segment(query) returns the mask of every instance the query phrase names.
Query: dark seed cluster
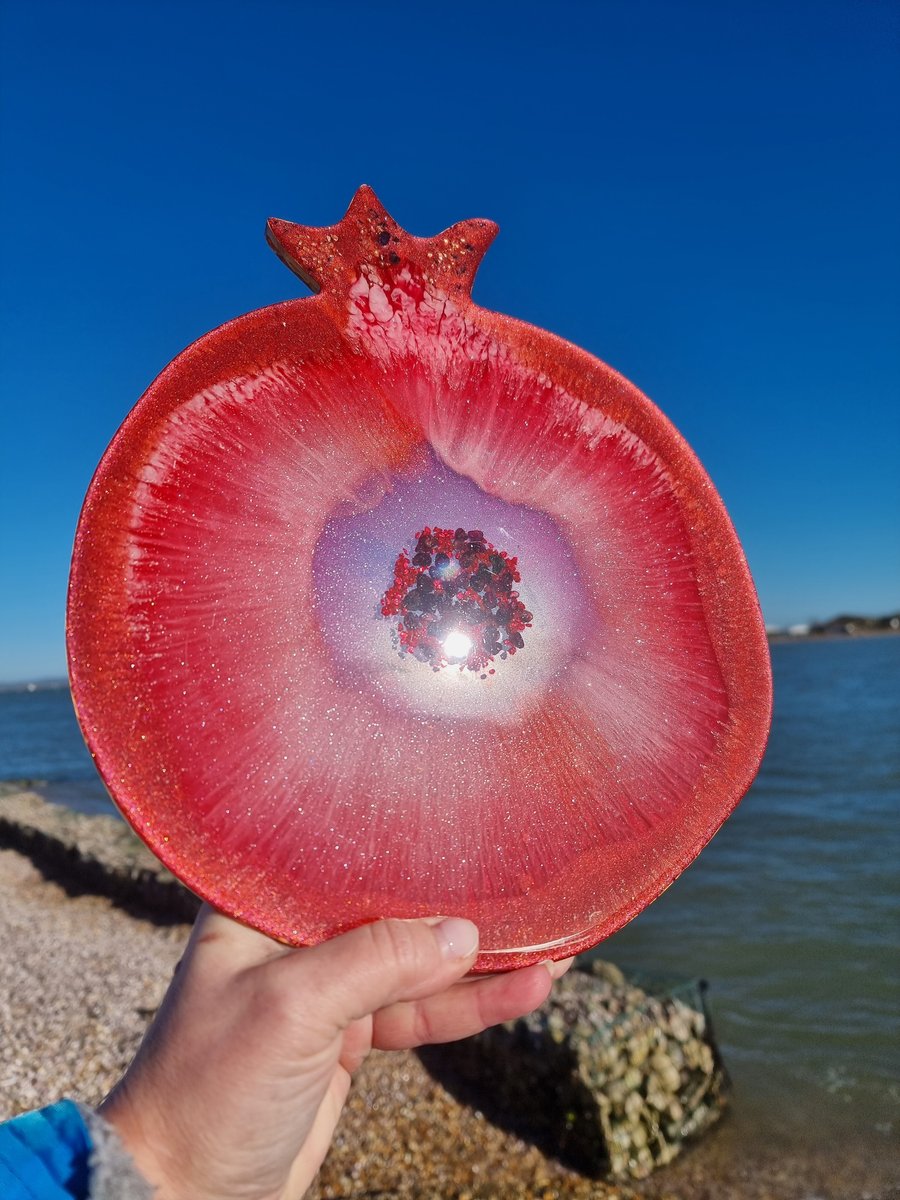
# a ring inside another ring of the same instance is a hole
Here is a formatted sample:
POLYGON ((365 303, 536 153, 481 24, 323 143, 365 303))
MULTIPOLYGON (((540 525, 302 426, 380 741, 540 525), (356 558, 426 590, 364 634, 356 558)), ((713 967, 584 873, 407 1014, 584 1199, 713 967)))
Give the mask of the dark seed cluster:
POLYGON ((398 617, 397 633, 401 649, 436 670, 452 662, 465 669, 493 674, 492 661, 497 654, 502 660, 524 648, 523 630, 531 626, 533 615, 525 607, 513 585, 521 581, 516 559, 495 548, 480 530, 425 528, 416 535, 415 550, 411 557, 405 548, 396 559, 393 582, 382 598, 381 612, 384 617, 398 617))

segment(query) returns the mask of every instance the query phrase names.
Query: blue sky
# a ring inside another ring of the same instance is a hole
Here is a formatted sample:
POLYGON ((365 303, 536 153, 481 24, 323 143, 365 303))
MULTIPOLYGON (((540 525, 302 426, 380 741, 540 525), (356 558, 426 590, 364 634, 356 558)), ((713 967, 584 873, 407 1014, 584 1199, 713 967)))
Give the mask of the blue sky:
POLYGON ((336 222, 360 182, 372 183, 391 213, 410 231, 429 235, 465 216, 492 216, 502 227, 475 284, 477 301, 556 331, 621 369, 665 410, 693 444, 726 500, 751 562, 767 620, 783 624, 851 609, 878 613, 900 605, 900 288, 900 163, 900 7, 889 0, 731 3, 658 0, 456 5, 272 2, 56 3, 7 0, 0 16, 2 313, 0 681, 64 673, 64 598, 72 535, 92 469, 121 420, 158 371, 187 343, 236 314, 302 293, 303 289, 263 244, 264 219, 271 214, 314 225, 336 222))

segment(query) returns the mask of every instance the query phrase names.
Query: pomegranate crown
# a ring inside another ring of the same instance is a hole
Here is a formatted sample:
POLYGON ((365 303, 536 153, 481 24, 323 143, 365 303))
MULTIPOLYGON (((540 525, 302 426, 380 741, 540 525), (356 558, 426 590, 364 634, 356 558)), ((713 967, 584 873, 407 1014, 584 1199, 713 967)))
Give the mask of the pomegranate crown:
POLYGON ((362 266, 369 264, 388 276, 406 266, 412 268, 437 290, 457 296, 469 296, 480 261, 499 230, 493 221, 478 218, 460 221, 432 238, 418 238, 404 231, 388 213, 370 186, 363 185, 357 191, 344 217, 334 226, 310 227, 271 217, 267 223, 267 241, 278 256, 313 292, 335 295, 346 292, 355 281, 362 266))

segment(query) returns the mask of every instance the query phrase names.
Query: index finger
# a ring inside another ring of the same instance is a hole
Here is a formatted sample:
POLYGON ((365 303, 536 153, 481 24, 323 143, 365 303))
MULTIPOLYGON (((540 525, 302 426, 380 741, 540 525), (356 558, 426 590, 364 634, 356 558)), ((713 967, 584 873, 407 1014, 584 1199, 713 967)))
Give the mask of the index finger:
POLYGON ((554 980, 564 974, 573 960, 569 959, 558 963, 543 963, 495 976, 468 976, 445 991, 419 1000, 393 1004, 375 1013, 373 1019, 373 1047, 386 1050, 408 1049, 421 1045, 451 1041, 474 1035, 491 1026, 529 1013, 546 1000, 554 980))

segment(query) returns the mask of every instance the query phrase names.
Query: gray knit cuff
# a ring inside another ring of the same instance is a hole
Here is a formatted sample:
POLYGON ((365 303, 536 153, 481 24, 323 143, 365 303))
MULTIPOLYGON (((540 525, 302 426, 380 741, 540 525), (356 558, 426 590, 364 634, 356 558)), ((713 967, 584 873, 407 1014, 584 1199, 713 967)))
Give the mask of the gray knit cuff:
POLYGON ((140 1173, 114 1127, 97 1112, 79 1104, 79 1110, 88 1130, 93 1147, 89 1160, 90 1200, 151 1200, 155 1190, 140 1173))

